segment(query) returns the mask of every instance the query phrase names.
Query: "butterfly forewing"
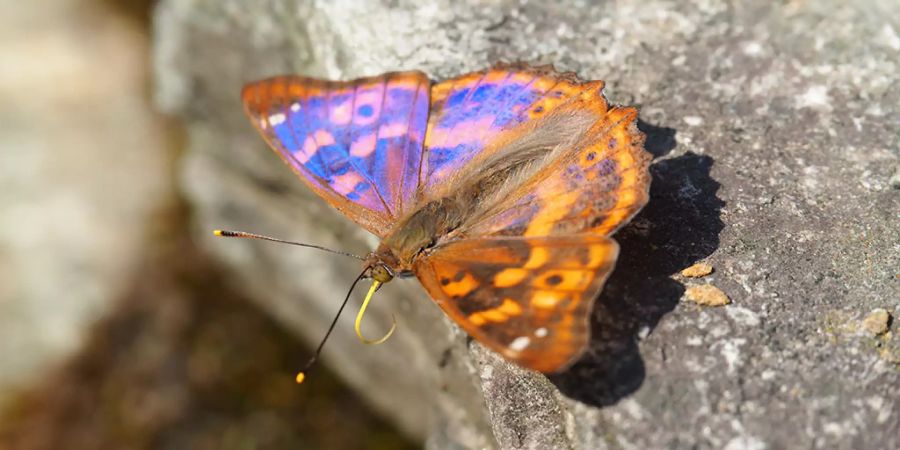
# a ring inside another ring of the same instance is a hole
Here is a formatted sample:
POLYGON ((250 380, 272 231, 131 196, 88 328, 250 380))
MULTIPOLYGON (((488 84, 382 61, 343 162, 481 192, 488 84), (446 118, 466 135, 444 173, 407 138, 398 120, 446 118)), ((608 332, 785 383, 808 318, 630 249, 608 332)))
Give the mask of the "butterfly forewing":
POLYGON ((573 362, 584 349, 589 337, 589 316, 593 302, 614 265, 619 248, 613 240, 602 236, 582 235, 565 237, 465 239, 440 246, 416 263, 414 271, 425 288, 443 310, 478 341, 523 366, 544 372, 554 372, 563 369, 573 362))
POLYGON ((421 72, 402 72, 345 82, 331 82, 295 76, 276 77, 247 85, 242 94, 246 112, 267 141, 313 190, 346 215, 375 234, 382 237, 397 219, 414 206, 415 189, 419 182, 422 150, 428 114, 430 81, 421 72))
POLYGON ((423 166, 424 177, 420 189, 420 197, 435 198, 447 193, 447 183, 491 157, 492 153, 503 149, 502 141, 515 137, 508 132, 522 125, 533 127, 529 121, 546 115, 575 98, 589 86, 576 82, 572 74, 562 74, 545 67, 536 68, 522 65, 498 65, 491 69, 462 76, 435 84, 431 92, 431 110, 425 144, 426 157, 423 166))

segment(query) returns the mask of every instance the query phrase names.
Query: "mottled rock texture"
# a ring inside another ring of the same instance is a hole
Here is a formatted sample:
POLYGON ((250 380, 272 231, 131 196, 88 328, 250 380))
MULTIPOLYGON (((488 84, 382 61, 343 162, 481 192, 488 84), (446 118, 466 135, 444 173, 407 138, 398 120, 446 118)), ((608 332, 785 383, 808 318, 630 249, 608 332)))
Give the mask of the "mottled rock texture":
POLYGON ((854 331, 868 311, 883 307, 897 318, 900 295, 900 193, 890 180, 900 164, 900 26, 891 1, 819 2, 623 1, 619 2, 409 1, 306 1, 171 0, 161 2, 156 13, 157 102, 188 124, 190 149, 183 163, 183 187, 196 206, 196 238, 234 269, 234 289, 243 289, 311 345, 323 334, 359 264, 355 261, 258 242, 213 240, 208 231, 221 227, 246 229, 363 253, 376 242, 315 198, 264 145, 242 114, 238 94, 242 83, 275 74, 297 73, 328 78, 350 78, 398 69, 422 69, 437 80, 509 59, 545 63, 607 81, 611 101, 640 107, 648 149, 655 156, 650 204, 616 237, 622 245, 621 261, 596 306, 593 340, 585 358, 565 373, 547 377, 513 367, 469 340, 444 317, 414 282, 395 282, 383 289, 365 326, 373 334, 388 327, 391 313, 398 313, 399 331, 389 343, 372 348, 360 345, 350 330, 351 317, 343 318, 323 358, 367 401, 432 448, 898 448, 898 342, 889 332, 876 337, 854 331), (701 281, 721 288, 733 302, 716 310, 680 302, 687 283, 678 272, 703 259, 717 270, 701 281))

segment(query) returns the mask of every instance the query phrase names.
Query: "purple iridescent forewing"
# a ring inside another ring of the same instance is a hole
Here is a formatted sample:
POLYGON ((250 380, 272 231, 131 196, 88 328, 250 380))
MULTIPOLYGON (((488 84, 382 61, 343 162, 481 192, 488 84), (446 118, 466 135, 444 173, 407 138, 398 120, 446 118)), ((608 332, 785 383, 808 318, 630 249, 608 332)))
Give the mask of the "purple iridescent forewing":
POLYGON ((402 72, 345 82, 331 82, 295 76, 275 77, 245 86, 242 96, 246 112, 266 140, 309 186, 337 209, 375 234, 383 237, 397 219, 414 206, 416 185, 419 179, 423 144, 428 114, 430 81, 421 72, 402 72))
POLYGON ((497 66, 492 69, 460 76, 434 85, 431 92, 431 110, 425 142, 426 160, 423 166, 423 182, 420 188, 420 196, 430 197, 429 192, 441 191, 444 183, 458 174, 472 161, 485 158, 485 153, 495 151, 503 147, 498 140, 503 134, 523 124, 531 118, 533 109, 538 107, 544 113, 572 92, 555 90, 561 83, 560 77, 548 73, 542 68, 507 66, 497 66))

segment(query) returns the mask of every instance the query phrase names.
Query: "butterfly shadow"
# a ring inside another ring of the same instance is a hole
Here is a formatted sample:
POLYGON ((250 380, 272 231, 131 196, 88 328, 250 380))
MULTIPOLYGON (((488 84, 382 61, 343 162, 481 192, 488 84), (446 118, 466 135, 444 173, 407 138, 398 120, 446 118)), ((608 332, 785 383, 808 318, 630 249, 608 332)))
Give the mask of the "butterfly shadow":
MULTIPOLYGON (((720 216, 724 202, 715 195, 721 185, 710 177, 713 158, 688 152, 684 155, 656 161, 650 168, 653 177, 648 204, 632 222, 614 236, 621 246, 619 261, 595 306, 591 341, 585 355, 568 371, 549 377, 564 395, 587 404, 600 407, 613 404, 640 388, 645 378, 645 367, 638 348, 639 337, 648 335, 666 314, 672 311, 684 292, 684 286, 671 278, 673 274, 710 255, 719 245, 719 233, 724 228, 720 216)), ((645 148, 657 158, 664 157, 676 147, 675 130, 639 122, 639 127, 647 136, 645 148)))

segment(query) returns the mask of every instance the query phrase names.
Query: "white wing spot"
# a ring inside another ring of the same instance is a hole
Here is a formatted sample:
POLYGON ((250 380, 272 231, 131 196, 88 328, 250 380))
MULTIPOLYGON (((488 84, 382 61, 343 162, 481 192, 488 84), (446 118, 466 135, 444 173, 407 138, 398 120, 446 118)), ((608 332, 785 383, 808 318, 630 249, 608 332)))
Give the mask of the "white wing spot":
POLYGON ((285 122, 286 118, 284 114, 279 112, 280 113, 276 113, 269 116, 269 121, 272 126, 277 126, 284 122, 285 122))
POLYGON ((541 338, 547 336, 548 332, 547 328, 543 327, 539 327, 541 328, 536 329, 534 333, 535 336, 541 338))
POLYGON ((264 119, 260 119, 259 121, 259 125, 262 130, 266 130, 268 127, 268 122, 264 119))
POLYGON ((300 104, 297 102, 295 102, 291 104, 290 109, 293 112, 298 112, 301 108, 300 104))
POLYGON ((524 350, 530 343, 530 339, 524 336, 520 336, 515 339, 509 344, 509 348, 514 351, 518 352, 524 350))

